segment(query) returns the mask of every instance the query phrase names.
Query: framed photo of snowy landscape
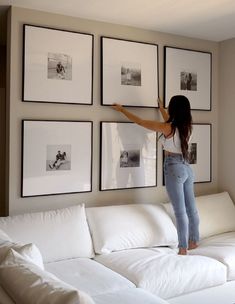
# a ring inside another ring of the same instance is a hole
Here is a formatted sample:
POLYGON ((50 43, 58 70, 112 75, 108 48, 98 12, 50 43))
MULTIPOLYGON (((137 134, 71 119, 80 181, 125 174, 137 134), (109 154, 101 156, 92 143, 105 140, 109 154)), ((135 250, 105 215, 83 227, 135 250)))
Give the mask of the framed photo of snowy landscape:
POLYGON ((144 107, 157 107, 157 99, 159 95, 158 58, 158 45, 148 43, 105 37, 101 37, 101 105, 110 105, 114 103, 120 103, 127 106, 144 107))
POLYGON ((192 110, 200 110, 211 111, 211 94, 212 82, 211 78, 212 54, 207 52, 164 46, 164 101, 165 107, 167 107, 172 96, 177 95, 185 95, 189 99, 192 110))
POLYGON ((101 149, 100 153, 101 157, 100 172, 100 190, 110 190, 134 188, 151 187, 157 186, 157 136, 156 132, 145 129, 133 123, 125 122, 101 122, 101 149))
POLYGON ((23 101, 61 103, 83 104, 92 105, 93 69, 93 35, 44 27, 30 25, 24 24, 23 76, 23 101))
POLYGON ((22 179, 21 196, 25 197, 68 193, 87 192, 91 192, 92 160, 92 122, 88 121, 71 121, 37 120, 22 120, 22 179))

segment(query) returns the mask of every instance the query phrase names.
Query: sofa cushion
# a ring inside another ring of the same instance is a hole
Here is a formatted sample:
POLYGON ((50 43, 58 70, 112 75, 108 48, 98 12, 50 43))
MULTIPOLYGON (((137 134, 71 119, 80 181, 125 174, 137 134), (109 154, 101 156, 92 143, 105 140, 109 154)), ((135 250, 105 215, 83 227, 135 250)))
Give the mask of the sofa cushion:
POLYGON ((159 297, 155 296, 148 292, 140 288, 134 288, 130 289, 127 289, 111 293, 108 293, 102 294, 93 298, 96 304, 105 304, 109 303, 116 304, 131 304, 129 303, 138 304, 168 304, 168 302, 164 300, 159 297))
POLYGON ((87 208, 87 216, 93 239, 95 252, 100 254, 132 248, 160 246, 176 246, 177 242, 177 234, 176 229, 170 217, 161 205, 139 204, 111 206, 87 208))
POLYGON ((155 248, 153 249, 134 249, 111 253, 107 255, 98 255, 94 258, 104 265, 119 273, 134 283, 137 287, 142 288, 164 299, 175 297, 182 294, 226 283, 227 275, 227 270, 225 265, 211 258, 200 256, 181 256, 177 254, 177 251, 169 248, 155 248))
POLYGON ((42 254, 44 262, 54 261, 63 259, 81 257, 87 257, 89 258, 93 256, 93 247, 88 225, 86 220, 85 209, 83 205, 79 205, 56 210, 32 213, 29 213, 21 215, 10 216, 5 218, 0 218, 0 229, 2 228, 15 242, 30 243, 35 243, 38 247, 42 254))
POLYGON ((39 304, 45 304, 43 303, 52 304, 56 303, 59 304, 76 304, 80 303, 93 304, 93 300, 82 292, 80 298, 80 292, 74 288, 60 280, 53 275, 43 270, 23 257, 14 250, 10 248, 7 256, 0 266, 0 277, 2 286, 16 303, 39 304))
MULTIPOLYGON (((235 231, 235 206, 228 193, 223 191, 222 193, 207 195, 196 197, 196 202, 199 214, 200 222, 200 227, 199 225, 200 233, 200 238, 206 238, 215 235, 227 232, 235 231)), ((175 223, 175 219, 172 207, 170 203, 166 203, 168 204, 163 204, 166 209, 169 213, 175 223)))
POLYGON ((210 237, 205 239, 201 241, 198 248, 197 248, 188 252, 192 255, 201 255, 210 257, 215 259, 221 262, 227 266, 227 280, 235 280, 235 232, 229 232, 231 233, 226 233, 210 237))
POLYGON ((0 244, 3 242, 8 241, 12 241, 10 237, 2 230, 0 228, 0 244))
POLYGON ((54 274, 60 279, 73 286, 84 291, 93 297, 97 295, 119 291, 126 289, 130 289, 135 288, 135 285, 124 277, 101 264, 91 259, 83 258, 79 258, 73 259, 59 261, 45 264, 46 270, 54 274))
POLYGON ((177 297, 168 300, 169 304, 200 304, 198 303, 205 304, 235 304, 234 299, 235 281, 230 281, 222 285, 209 288, 200 290, 200 291, 190 293, 177 297))
POLYGON ((10 242, 6 242, 1 244, 0 245, 0 264, 5 259, 8 253, 9 249, 13 249, 16 251, 31 262, 33 263, 42 269, 44 269, 44 266, 42 257, 40 252, 36 245, 29 243, 31 244, 26 244, 24 245, 10 242))

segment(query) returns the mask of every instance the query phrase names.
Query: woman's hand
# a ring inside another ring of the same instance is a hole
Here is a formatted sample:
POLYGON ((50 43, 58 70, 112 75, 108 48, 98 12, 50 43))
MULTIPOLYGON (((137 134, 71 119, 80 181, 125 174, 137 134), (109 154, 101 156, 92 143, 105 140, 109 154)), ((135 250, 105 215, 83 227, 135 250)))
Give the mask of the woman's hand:
POLYGON ((158 101, 158 103, 160 112, 165 122, 168 122, 169 116, 168 111, 165 109, 164 108, 163 103, 159 97, 157 101, 158 101))
POLYGON ((159 107, 159 108, 163 108, 163 103, 159 97, 157 100, 159 107))
POLYGON ((123 110, 123 109, 122 105, 114 103, 112 106, 113 109, 119 112, 122 112, 123 110))

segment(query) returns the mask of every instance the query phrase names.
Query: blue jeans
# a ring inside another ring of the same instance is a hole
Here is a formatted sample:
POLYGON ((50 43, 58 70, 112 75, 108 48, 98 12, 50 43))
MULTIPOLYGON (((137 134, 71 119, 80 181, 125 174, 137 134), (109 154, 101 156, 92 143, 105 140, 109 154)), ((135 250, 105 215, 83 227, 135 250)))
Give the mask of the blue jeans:
POLYGON ((185 161, 181 155, 170 155, 165 157, 164 166, 165 185, 175 213, 179 245, 180 248, 188 248, 188 241, 199 242, 199 218, 198 213, 195 202, 194 189, 194 179, 193 172, 188 162, 185 161))

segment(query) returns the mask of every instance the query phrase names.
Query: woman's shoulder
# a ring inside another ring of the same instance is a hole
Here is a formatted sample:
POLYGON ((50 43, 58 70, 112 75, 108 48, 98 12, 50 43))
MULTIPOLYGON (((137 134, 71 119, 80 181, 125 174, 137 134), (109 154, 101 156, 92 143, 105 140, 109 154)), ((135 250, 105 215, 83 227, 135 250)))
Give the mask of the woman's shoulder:
POLYGON ((163 127, 162 133, 164 136, 166 138, 172 134, 172 127, 171 123, 165 122, 166 123, 162 123, 164 124, 164 129, 163 127))

